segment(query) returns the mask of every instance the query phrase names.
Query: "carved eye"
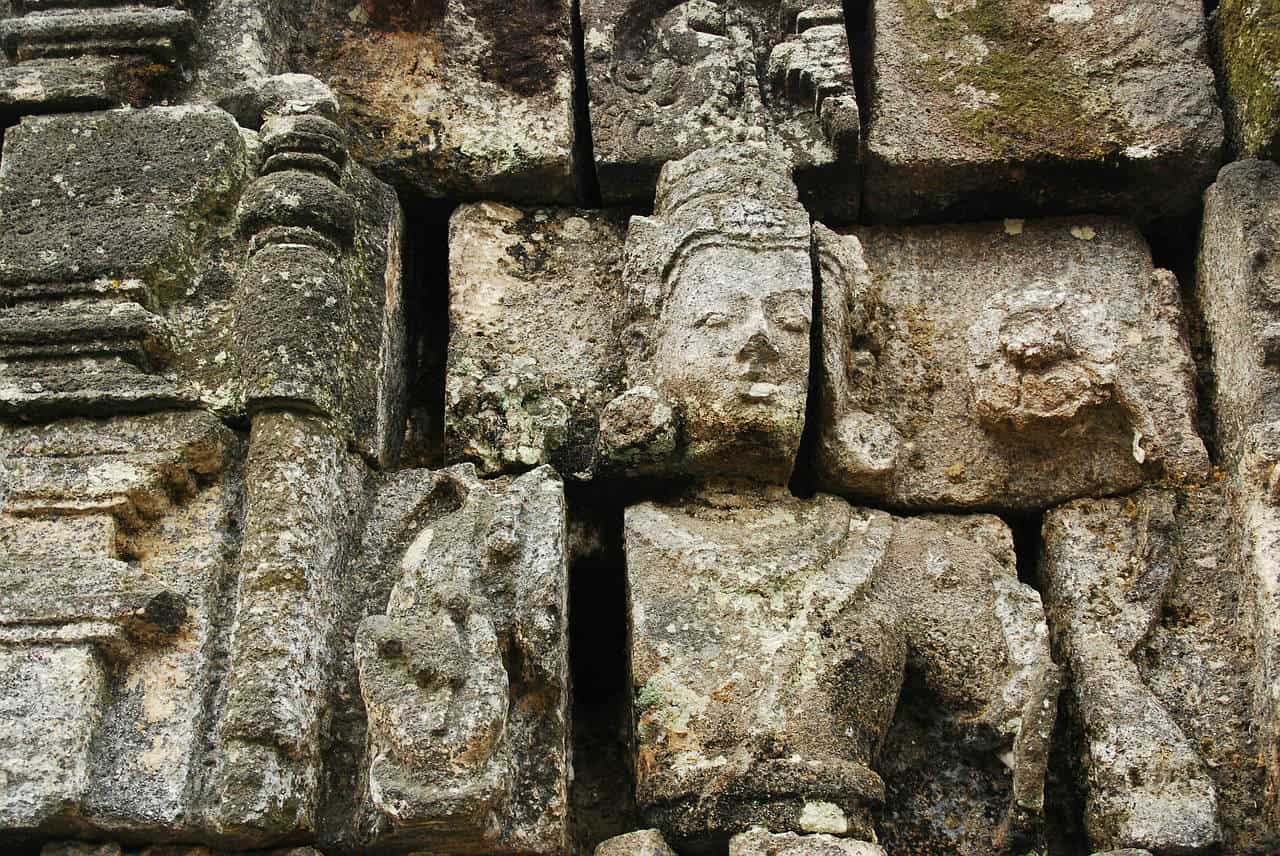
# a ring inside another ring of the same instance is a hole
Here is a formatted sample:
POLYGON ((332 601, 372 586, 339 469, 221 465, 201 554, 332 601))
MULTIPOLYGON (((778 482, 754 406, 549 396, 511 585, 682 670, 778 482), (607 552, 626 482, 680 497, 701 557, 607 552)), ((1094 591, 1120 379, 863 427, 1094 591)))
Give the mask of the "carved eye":
POLYGON ((811 327, 811 296, 794 290, 773 295, 766 299, 766 313, 771 322, 783 329, 792 332, 805 332, 811 327))
POLYGON ((706 327, 721 327, 728 323, 729 318, 726 314, 718 312, 709 312, 700 318, 697 322, 697 326, 706 327))

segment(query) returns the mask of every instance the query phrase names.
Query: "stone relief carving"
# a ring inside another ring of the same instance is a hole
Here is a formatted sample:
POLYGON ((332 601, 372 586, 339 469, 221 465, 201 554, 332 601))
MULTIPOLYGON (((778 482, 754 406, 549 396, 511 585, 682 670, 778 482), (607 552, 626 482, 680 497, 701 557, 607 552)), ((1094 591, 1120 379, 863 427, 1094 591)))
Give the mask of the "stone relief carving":
MULTIPOLYGON (((1280 612, 1274 563, 1280 452, 1273 412, 1278 174, 1270 162, 1232 163, 1206 195, 1194 312, 1133 223, 1098 216, 996 221, 1028 212, 1121 211, 1144 225, 1162 263, 1184 270, 1171 247, 1222 149, 1198 3, 1179 0, 1154 11, 1112 2, 1016 4, 1018 15, 970 2, 779 0, 364 0, 358 3, 0 0, 0 839, 49 856, 440 854, 755 854, 1046 853, 1067 844, 1122 854, 1270 852, 1280 845, 1280 612), (412 452, 449 469, 402 468, 406 408, 429 409, 441 394, 444 445, 412 452), (614 695, 581 692, 601 661, 616 669, 614 695), (443 367, 409 390, 410 360, 443 367), (1080 801, 1082 831, 1062 816, 1080 801)), ((1245 41, 1223 30, 1220 50, 1243 55, 1245 41)))
POLYGON ((601 418, 600 456, 628 470, 753 476, 770 482, 788 479, 800 442, 806 401, 813 292, 807 216, 796 199, 785 160, 767 148, 708 149, 664 166, 654 217, 632 219, 624 255, 627 308, 621 337, 629 390, 607 406, 601 418))
POLYGON ((62 421, 30 427, 5 427, 0 434, 5 463, 0 472, 0 590, 0 660, 4 664, 0 703, 7 724, 0 742, 0 817, 8 829, 74 829, 77 820, 100 827, 129 826, 158 835, 192 830, 185 794, 202 773, 199 752, 205 736, 204 698, 212 679, 217 603, 229 580, 227 535, 237 495, 234 461, 239 442, 212 416, 196 412, 62 421))
POLYGON ((1010 753, 1012 774, 1005 825, 990 846, 1000 847, 1011 830, 1038 825, 1057 688, 1039 596, 1016 580, 1007 546, 998 560, 987 547, 1010 536, 993 517, 967 524, 961 519, 909 520, 851 506, 832 496, 800 501, 777 489, 759 493, 710 489, 674 505, 642 504, 628 508, 626 530, 635 695, 637 795, 644 815, 679 840, 696 839, 710 830, 741 831, 758 824, 771 830, 872 837, 871 810, 885 798, 885 785, 875 769, 908 666, 935 693, 943 710, 990 753, 1010 753))
POLYGON ((642 0, 588 0, 582 6, 596 167, 605 201, 615 204, 649 197, 664 162, 677 160, 703 148, 762 141, 783 148, 794 167, 804 201, 822 213, 845 220, 855 217, 859 120, 842 6, 827 2, 774 2, 770 0, 693 0, 677 3, 642 0))
POLYGON ((369 845, 442 848, 451 852, 562 853, 567 841, 569 766, 566 512, 560 478, 547 466, 512 479, 481 481, 470 465, 434 472, 411 469, 387 478, 373 495, 371 516, 353 572, 356 610, 379 610, 359 621, 351 644, 368 725, 360 770, 362 791, 356 817, 358 839, 369 845))
POLYGON ((1129 490, 1156 476, 1203 478, 1209 462, 1195 427, 1194 374, 1180 310, 1176 278, 1152 267, 1146 246, 1136 231, 1116 221, 1013 220, 1004 223, 941 227, 867 228, 845 236, 815 226, 823 299, 821 408, 815 459, 819 484, 835 492, 910 508, 1043 508, 1075 496, 1129 490))

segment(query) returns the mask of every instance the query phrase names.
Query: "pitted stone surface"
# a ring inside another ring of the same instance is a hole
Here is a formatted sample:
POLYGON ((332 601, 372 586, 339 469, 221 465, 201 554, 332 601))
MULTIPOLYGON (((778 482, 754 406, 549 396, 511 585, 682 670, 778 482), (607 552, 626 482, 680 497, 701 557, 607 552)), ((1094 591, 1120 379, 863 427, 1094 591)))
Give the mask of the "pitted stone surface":
POLYGON ((1088 784, 1085 822, 1092 842, 1099 846, 1139 846, 1161 851, 1203 852, 1219 840, 1217 792, 1206 766, 1183 731, 1143 683, 1136 661, 1138 648, 1147 640, 1160 616, 1177 562, 1175 499, 1170 493, 1153 493, 1134 500, 1082 501, 1053 510, 1046 518, 1042 571, 1048 587, 1054 625, 1072 673, 1072 689, 1086 739, 1088 784))
POLYGON ((872 843, 840 838, 824 834, 798 835, 794 833, 772 834, 760 827, 738 835, 731 838, 729 848, 730 856, 884 856, 884 849, 872 843))
POLYGON ((593 856, 675 856, 659 831, 651 829, 629 833, 606 840, 596 847, 593 856))
POLYGON ((1280 294, 1280 171, 1267 159, 1229 164, 1200 203, 1222 157, 1275 158, 1277 0, 319 0, 0 0, 0 839, 9 850, 46 856, 665 856, 722 853, 731 856, 1053 856, 1116 847, 1105 856, 1247 856, 1280 851, 1280 294))
POLYGON ((841 494, 915 508, 1042 508, 1076 496, 1128 491, 1154 476, 1202 477, 1209 462, 1194 425, 1193 367, 1185 338, 1177 283, 1168 272, 1153 269, 1148 248, 1135 229, 1119 221, 1097 218, 1025 221, 937 227, 861 228, 843 237, 821 227, 815 229, 823 298, 821 397, 815 470, 819 485, 841 494))
POLYGON ((980 0, 878 0, 871 4, 871 117, 867 134, 866 203, 868 214, 879 220, 945 220, 1047 213, 1123 213, 1145 220, 1190 213, 1220 163, 1224 122, 1216 102, 1213 74, 1207 64, 1207 30, 1200 0, 1129 2, 1125 0, 1019 0, 997 3, 980 0))
POLYGON ((485 854, 562 853, 567 847, 570 761, 568 756, 567 565, 566 516, 562 481, 545 465, 513 479, 480 480, 469 464, 440 471, 406 470, 379 480, 371 497, 371 509, 357 555, 346 578, 336 716, 350 724, 338 742, 362 783, 359 794, 336 793, 332 810, 344 815, 338 834, 353 847, 485 854))
POLYGON ((450 463, 470 461, 485 475, 517 471, 548 462, 567 477, 585 479, 593 474, 597 426, 604 406, 621 391, 623 361, 616 330, 624 305, 621 284, 624 219, 616 214, 570 209, 513 208, 491 202, 460 207, 450 223, 450 339, 446 388, 446 460, 450 463))
POLYGON ((604 199, 611 204, 648 201, 652 197, 662 164, 711 146, 763 142, 783 148, 795 172, 804 202, 821 214, 844 222, 856 217, 858 209, 857 169, 860 123, 842 4, 813 0, 780 3, 775 0, 660 2, 653 0, 583 0, 582 15, 595 163, 604 199))
POLYGON ((1224 104, 1229 139, 1238 158, 1274 158, 1280 157, 1280 3, 1275 0, 1223 0, 1214 15, 1214 46, 1222 68, 1224 104))
POLYGON ((570 43, 571 5, 567 0, 541 0, 513 5, 493 0, 424 1, 370 0, 356 4, 328 1, 294 8, 290 20, 300 32, 289 57, 297 68, 326 81, 342 98, 356 156, 385 180, 430 197, 473 198, 497 197, 514 201, 552 203, 574 200, 573 50, 570 43))
POLYGON ((0 697, 0 757, 5 787, 0 792, 0 816, 9 830, 66 829, 71 822, 99 830, 128 825, 142 835, 193 834, 201 827, 189 810, 188 795, 204 775, 204 700, 214 676, 219 601, 231 578, 227 552, 239 481, 232 465, 239 443, 208 413, 170 413, 99 420, 73 420, 32 427, 0 427, 0 564, 4 578, 0 622, 0 657, 6 662, 0 697))
POLYGON ((1277 507, 1278 465, 1280 461, 1280 427, 1276 423, 1276 373, 1277 297, 1280 292, 1280 238, 1276 226, 1276 214, 1280 209, 1280 167, 1269 161, 1242 161, 1225 167, 1207 194, 1198 266, 1197 302, 1204 316, 1216 385, 1215 410, 1218 447, 1232 475, 1238 503, 1234 522, 1240 553, 1248 564, 1243 590, 1251 598, 1256 622, 1252 655, 1255 691, 1254 714, 1258 721, 1259 757, 1267 773, 1261 808, 1269 829, 1274 830, 1280 820, 1280 636, 1280 575, 1277 571, 1275 547, 1280 543, 1280 511, 1277 507))
POLYGON ((797 199, 785 158, 774 149, 755 145, 704 150, 663 166, 654 216, 633 218, 627 234, 623 274, 627 296, 620 341, 626 361, 626 393, 610 403, 605 411, 599 443, 604 465, 623 472, 743 476, 769 482, 786 482, 793 469, 804 423, 809 365, 809 338, 813 309, 813 283, 808 218, 797 199))
MULTIPOLYGON (((997 813, 1010 809, 1009 828, 1036 835, 1057 687, 1039 596, 1015 579, 1008 532, 995 518, 900 519, 823 495, 804 502, 777 490, 705 489, 674 504, 640 504, 627 509, 626 530, 638 804, 645 817, 675 839, 698 839, 710 829, 739 832, 760 824, 775 830, 871 837, 870 810, 885 800, 885 784, 875 769, 908 668, 935 694, 940 714, 995 754, 1008 753, 1013 775, 997 813)), ((1004 831, 987 843, 1002 847, 1004 831)))

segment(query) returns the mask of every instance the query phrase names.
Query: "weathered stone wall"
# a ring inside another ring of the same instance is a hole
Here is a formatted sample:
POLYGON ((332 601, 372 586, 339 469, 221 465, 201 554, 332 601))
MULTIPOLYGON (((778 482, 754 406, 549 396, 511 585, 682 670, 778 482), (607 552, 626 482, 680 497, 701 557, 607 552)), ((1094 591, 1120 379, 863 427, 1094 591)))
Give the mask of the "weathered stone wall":
POLYGON ((1280 167, 1280 10, 1274 0, 393 0, 0 0, 0 851, 54 856, 437 854, 441 856, 1089 856, 1258 856, 1280 852, 1280 167))

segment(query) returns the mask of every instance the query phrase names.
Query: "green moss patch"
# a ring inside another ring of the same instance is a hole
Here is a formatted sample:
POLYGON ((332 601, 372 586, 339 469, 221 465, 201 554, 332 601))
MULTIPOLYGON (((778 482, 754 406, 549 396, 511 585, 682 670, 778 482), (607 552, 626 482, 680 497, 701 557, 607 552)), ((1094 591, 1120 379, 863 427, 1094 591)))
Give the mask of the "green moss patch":
POLYGON ((1246 157, 1280 158, 1280 0, 1221 0, 1215 33, 1233 139, 1239 154, 1246 157))
POLYGON ((1065 43, 1048 21, 1028 13, 1027 4, 996 0, 979 0, 973 8, 959 10, 946 19, 937 17, 930 0, 902 0, 906 5, 906 19, 914 41, 927 53, 915 65, 917 87, 954 100, 959 86, 998 96, 986 103, 954 111, 951 121, 956 130, 1002 159, 1112 160, 1132 142, 1131 133, 1105 96, 1105 86, 1090 78, 1089 61, 1075 65, 1069 58, 1080 55, 1079 46, 1065 43), (947 51, 963 52, 966 37, 981 38, 987 53, 966 65, 946 57, 947 51))

